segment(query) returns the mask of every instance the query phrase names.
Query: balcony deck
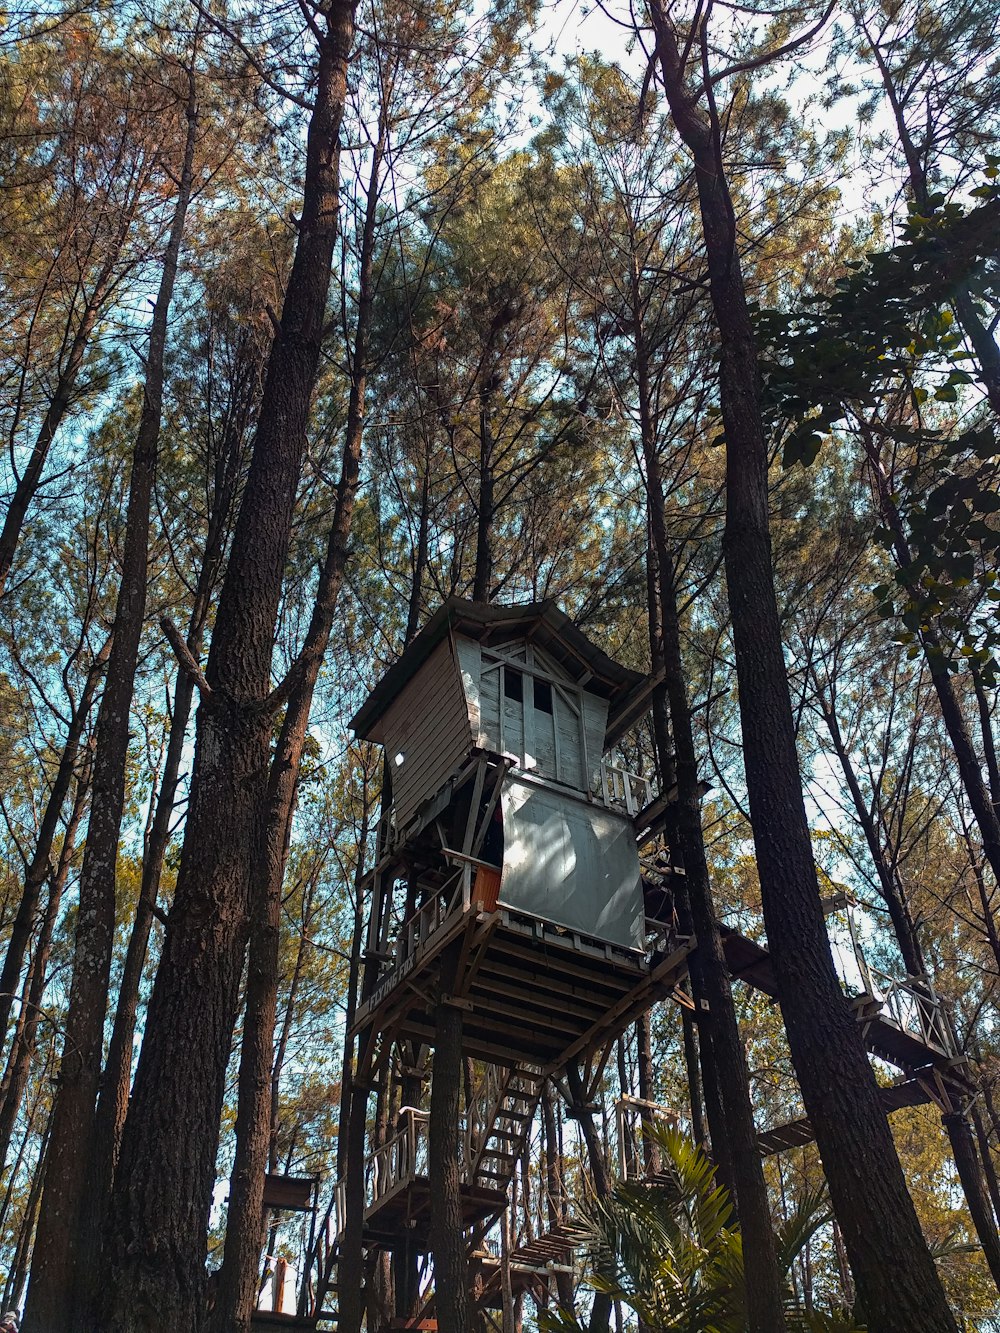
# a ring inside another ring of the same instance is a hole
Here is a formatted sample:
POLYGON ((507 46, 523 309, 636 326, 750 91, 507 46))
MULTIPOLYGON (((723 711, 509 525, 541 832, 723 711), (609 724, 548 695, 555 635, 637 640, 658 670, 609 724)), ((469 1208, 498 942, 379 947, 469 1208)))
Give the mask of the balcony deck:
POLYGON ((567 1060, 613 1038, 658 999, 668 996, 685 972, 688 941, 662 939, 662 947, 645 953, 604 942, 502 906, 490 912, 471 902, 452 911, 380 980, 371 997, 359 1007, 354 1031, 370 1025, 415 1040, 434 1043, 434 1013, 429 998, 439 984, 442 954, 450 946, 459 950, 461 959, 450 1001, 463 1010, 463 1044, 468 1055, 500 1063, 531 1064, 546 1070, 561 1068, 567 1060))

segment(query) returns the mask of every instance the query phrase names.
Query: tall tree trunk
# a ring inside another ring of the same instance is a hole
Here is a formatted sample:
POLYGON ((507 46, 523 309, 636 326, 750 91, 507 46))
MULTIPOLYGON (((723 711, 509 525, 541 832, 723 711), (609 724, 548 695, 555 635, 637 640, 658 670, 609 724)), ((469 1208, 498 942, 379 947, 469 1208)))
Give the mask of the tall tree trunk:
POLYGON ((793 1061, 849 1253, 861 1301, 871 1325, 881 1333, 956 1333, 956 1326, 913 1208, 859 1029, 839 985, 826 932, 803 797, 771 558, 768 504, 768 460, 760 409, 757 354, 738 254, 734 209, 722 168, 718 119, 706 114, 689 87, 677 34, 659 0, 649 0, 658 60, 673 121, 693 157, 708 262, 711 297, 720 343, 720 391, 727 455, 726 574, 735 645, 746 776, 767 935, 793 1061))
MULTIPOLYGON (((560 1145, 555 1113, 555 1100, 550 1082, 546 1081, 541 1098, 542 1123, 544 1137, 546 1212, 550 1229, 554 1229, 566 1220, 566 1195, 563 1187, 560 1145)), ((556 1271, 556 1288, 560 1307, 570 1312, 574 1312, 574 1283, 571 1275, 561 1271, 556 1271)))
POLYGON ((273 709, 267 706, 275 629, 314 384, 318 369, 337 224, 339 188, 339 140, 355 21, 352 0, 334 0, 326 12, 319 48, 316 94, 307 132, 304 198, 293 265, 266 375, 250 469, 230 556, 206 671, 208 688, 199 707, 192 787, 179 875, 147 1017, 146 1030, 116 1178, 108 1247, 106 1333, 154 1333, 202 1327, 205 1314, 205 1252, 226 1068, 234 1029, 247 936, 251 873, 257 857, 266 855, 263 833, 273 709))
MULTIPOLYGON (((96 1198, 107 1202, 117 1163, 129 1099, 135 1033, 139 1014, 140 990, 164 862, 169 844, 195 689, 193 677, 182 668, 176 675, 169 737, 161 781, 144 850, 139 894, 115 1007, 113 1026, 98 1101, 94 1135, 96 1198)), ((242 421, 229 415, 224 428, 204 546, 185 643, 192 660, 199 663, 220 568, 222 564, 227 531, 235 499, 236 476, 242 421)))
MULTIPOLYGON (((702 1090, 717 1181, 731 1193, 734 1208, 738 1209, 728 1133, 710 1025, 699 1026, 696 1047, 701 1069, 700 1085, 702 1090)), ((696 932, 684 868, 684 850, 680 839, 678 806, 675 801, 667 807, 664 829, 671 865, 682 872, 673 877, 672 896, 679 927, 683 934, 694 937, 696 932)), ((652 675, 658 679, 666 678, 663 599, 660 593, 659 563, 650 525, 649 542, 647 548, 647 590, 652 675)), ((652 703, 654 749, 661 790, 669 791, 677 785, 677 773, 670 732, 666 686, 661 684, 654 689, 652 703)), ((696 949, 688 959, 689 980, 698 1018, 693 1020, 697 1027, 709 1004, 703 973, 703 956, 696 949)))
POLYGON ((4 595, 15 553, 29 508, 42 483, 42 476, 52 444, 73 401, 79 377, 87 350, 111 283, 114 260, 110 258, 102 268, 83 310, 40 426, 25 469, 18 479, 14 491, 9 500, 0 535, 0 598, 4 595))
MULTIPOLYGON (((962 285, 953 294, 952 302, 959 324, 972 347, 975 360, 992 410, 1000 416, 1000 351, 992 331, 983 325, 967 286, 962 285)), ((890 70, 878 42, 871 37, 863 20, 862 27, 879 70, 895 123, 900 144, 907 166, 913 199, 922 213, 932 211, 926 164, 921 158, 906 121, 904 108, 890 70)))
MULTIPOLYGON (((418 1257, 411 1232, 407 1230, 401 1238, 401 1242, 392 1252, 393 1270, 392 1274, 395 1303, 395 1314, 398 1318, 407 1319, 414 1317, 419 1288, 419 1272, 418 1257)), ((420 1106, 423 1080, 417 1063, 421 1056, 421 1048, 415 1043, 404 1043, 400 1048, 400 1109, 420 1106)), ((397 1133, 404 1128, 405 1120, 401 1114, 396 1126, 397 1133)))
POLYGON ((998 759, 991 712, 980 668, 973 666, 969 672, 973 681, 979 714, 981 736, 989 781, 990 796, 995 809, 1000 807, 1000 765, 998 759))
POLYGON ((1000 1184, 993 1161, 989 1139, 977 1101, 973 1101, 970 1113, 975 1131, 995 1221, 1000 1221, 1000 1184))
MULTIPOLYGON (((840 730, 833 704, 828 705, 821 700, 821 707, 869 848, 904 963, 911 977, 925 976, 926 968, 918 933, 909 911, 905 892, 891 868, 878 832, 867 806, 840 730)), ((995 1282, 1000 1274, 1000 1234, 985 1191, 976 1145, 965 1113, 958 1109, 942 1117, 973 1223, 995 1282)))
POLYGON ((53 935, 76 844, 76 837, 86 802, 88 783, 84 777, 78 781, 72 811, 63 840, 58 864, 51 880, 47 905, 31 965, 27 991, 25 1019, 11 1052, 0 1109, 0 1161, 6 1164, 14 1127, 28 1081, 31 1065, 36 1049, 53 935))
POLYGON ((699 1069, 699 1060, 697 1027, 691 1009, 684 1007, 681 1012, 683 1044, 687 1074, 689 1096, 691 1135, 695 1143, 703 1147, 705 1143, 705 1131, 702 1101, 701 1079, 699 1069))
POLYGON ((708 1010, 702 1009, 702 1033, 708 1032, 718 1077, 725 1127, 725 1140, 747 1261, 747 1316, 750 1333, 777 1333, 784 1328, 783 1295, 767 1193, 754 1125, 744 1047, 741 1042, 729 976, 713 902, 702 828, 697 757, 686 687, 677 603, 675 567, 666 529, 662 482, 651 407, 649 358, 641 316, 638 269, 633 260, 632 289, 641 438, 646 475, 647 503, 659 598, 659 642, 653 646, 662 662, 673 739, 677 800, 672 818, 684 866, 687 898, 698 946, 692 966, 708 1010))
MULTIPOLYGON (((635 1028, 637 1051, 637 1072, 639 1097, 644 1101, 653 1101, 653 1069, 650 1014, 648 1010, 636 1020, 635 1028)), ((644 1131, 642 1148, 644 1169, 648 1175, 660 1170, 660 1156, 658 1147, 650 1132, 655 1124, 655 1117, 648 1108, 643 1107, 641 1117, 644 1131)))
MULTIPOLYGON (((585 1089, 579 1065, 574 1059, 567 1065, 566 1072, 567 1085, 574 1102, 569 1111, 577 1120, 587 1149, 591 1180, 594 1192, 598 1199, 605 1199, 611 1195, 612 1185, 602 1138, 595 1123, 592 1111, 585 1103, 585 1089)), ((599 1290, 594 1293, 588 1326, 588 1333, 609 1333, 612 1308, 612 1298, 605 1292, 599 1290)))
MULTIPOLYGON (((479 394, 479 428, 480 438, 479 483, 477 509, 476 558, 472 596, 474 602, 487 604, 492 583, 493 561, 492 528, 494 517, 494 467, 491 410, 491 393, 487 387, 481 387, 479 394)), ((489 358, 484 357, 484 365, 489 365, 489 358)))
MULTIPOLYGON (((353 1041, 345 1040, 338 1124, 337 1167, 339 1184, 343 1186, 343 1212, 338 1215, 339 1231, 337 1269, 339 1333, 360 1333, 363 1310, 362 1300, 363 1270, 363 1219, 365 1199, 365 1138, 367 1121, 368 1085, 355 1078, 354 1061, 355 1047, 360 1056, 371 1033, 367 1027, 353 1041)), ((364 844, 360 844, 354 879, 355 910, 345 1020, 346 1032, 353 1027, 358 1006, 368 998, 377 982, 378 965, 370 956, 362 966, 365 868, 364 844)), ((384 850, 389 828, 388 813, 391 808, 391 765, 382 759, 381 812, 376 839, 375 858, 376 866, 384 850)), ((367 818, 368 803, 366 791, 365 809, 367 818)))
POLYGON ((303 649, 291 673, 294 680, 269 779, 263 852, 255 863, 246 1010, 240 1068, 235 1153, 225 1249, 214 1323, 220 1333, 246 1333, 253 1307, 263 1226, 263 1191, 272 1119, 271 1081, 277 998, 281 894, 300 768, 314 691, 329 639, 346 566, 362 446, 372 310, 372 276, 381 170, 387 134, 386 111, 383 107, 368 187, 360 263, 358 315, 352 359, 352 379, 339 484, 326 556, 303 649))
POLYGON ((985 1186, 980 1159, 968 1117, 960 1108, 943 1115, 942 1121, 947 1133, 971 1219, 995 1284, 1000 1291, 1000 1236, 985 1186))
POLYGON ((46 1125, 26 1204, 22 1215, 15 1254, 4 1289, 3 1309, 19 1308, 28 1276, 31 1251, 41 1197, 47 1156, 49 1126, 46 1125))
POLYGON ((701 1033, 708 1031, 719 1084, 730 1167, 746 1257, 747 1322, 750 1333, 776 1333, 784 1328, 783 1295, 768 1199, 754 1124, 744 1046, 741 1042, 729 976, 713 902, 702 829, 697 758, 683 671, 673 563, 664 530, 662 488, 654 449, 646 459, 650 509, 660 572, 665 678, 674 740, 677 784, 676 825, 683 858, 688 899, 697 943, 697 959, 691 961, 699 976, 699 991, 709 1007, 701 1012, 701 1033))
POLYGON ((407 620, 404 637, 404 648, 415 635, 419 626, 423 592, 423 583, 428 560, 430 516, 429 507, 430 475, 429 447, 425 452, 424 467, 421 485, 417 540, 414 552, 413 577, 409 599, 407 620))
POLYGON ((866 802, 849 753, 841 733, 834 700, 829 703, 819 695, 820 707, 854 804, 856 816, 862 829, 877 876, 881 893, 889 914, 907 973, 916 978, 925 974, 926 966, 916 927, 911 916, 906 896, 889 861, 881 836, 866 802))
POLYGON ((78 701, 71 715, 61 757, 42 819, 34 851, 26 871, 23 892, 13 924, 0 976, 0 1034, 5 1034, 27 947, 35 921, 42 886, 49 875, 52 851, 64 805, 76 772, 81 742, 97 689, 111 650, 110 636, 105 642, 92 663, 78 701))
POLYGON ((117 856, 124 803, 131 703, 141 635, 145 618, 150 512, 161 422, 167 325, 192 182, 197 118, 192 74, 187 112, 188 130, 180 183, 150 327, 142 410, 134 446, 120 583, 106 681, 96 723, 92 803, 82 870, 66 1040, 52 1116, 47 1165, 26 1310, 26 1330, 50 1333, 86 1325, 89 1285, 99 1247, 99 1226, 110 1181, 94 1179, 94 1116, 103 1060, 103 1040, 115 929, 117 856))
MULTIPOLYGON (((983 851, 996 879, 1000 884, 1000 818, 983 776, 983 767, 974 745, 955 686, 936 636, 932 630, 922 631, 920 637, 943 721, 956 757, 960 776, 982 840, 983 851)), ((911 562, 910 549, 901 517, 882 465, 877 444, 871 431, 865 423, 860 424, 882 517, 892 536, 894 554, 901 567, 906 568, 911 562)))
POLYGON ((436 1007, 435 1036, 429 1118, 429 1169, 435 1192, 435 1205, 431 1212, 430 1241, 434 1264, 434 1287, 437 1323, 440 1333, 470 1333, 469 1268, 464 1238, 460 1177, 460 1136, 459 1119, 462 1078, 462 1011, 443 997, 436 1007))

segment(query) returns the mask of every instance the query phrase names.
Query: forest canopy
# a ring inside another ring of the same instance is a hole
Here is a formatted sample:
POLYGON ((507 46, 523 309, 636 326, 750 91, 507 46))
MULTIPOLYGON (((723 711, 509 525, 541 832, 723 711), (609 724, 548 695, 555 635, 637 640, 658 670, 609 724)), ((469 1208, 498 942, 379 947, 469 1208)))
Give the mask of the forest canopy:
POLYGON ((1000 741, 1000 19, 987 0, 598 0, 280 0, 13 0, 0 11, 0 1014, 0 1304, 30 1333, 248 1333, 252 1327, 457 1333, 859 1330, 929 1333, 1000 1329, 1000 741), (515 870, 541 894, 633 894, 632 937, 514 897, 515 870), (469 744, 445 767, 456 697, 469 744))

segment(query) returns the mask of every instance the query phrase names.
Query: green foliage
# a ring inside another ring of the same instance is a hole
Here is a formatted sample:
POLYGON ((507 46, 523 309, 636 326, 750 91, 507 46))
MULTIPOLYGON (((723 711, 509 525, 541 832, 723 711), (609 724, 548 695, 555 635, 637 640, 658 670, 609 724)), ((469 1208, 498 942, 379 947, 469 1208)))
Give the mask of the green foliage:
MULTIPOLYGON (((713 1164, 704 1152, 678 1131, 658 1125, 650 1131, 660 1151, 662 1183, 628 1182, 619 1184, 608 1199, 591 1201, 583 1211, 583 1221, 590 1233, 591 1287, 624 1303, 651 1330, 675 1333, 742 1333, 745 1328, 745 1293, 742 1244, 738 1226, 732 1224, 733 1208, 726 1190, 716 1184, 713 1164)), ((831 1220, 823 1187, 804 1192, 777 1234, 779 1261, 785 1273, 818 1230, 831 1220)), ((859 1326, 844 1312, 833 1310, 803 1311, 789 1292, 787 1318, 789 1329, 822 1333, 855 1333, 859 1326)), ((582 1325, 570 1311, 543 1312, 540 1319, 545 1333, 582 1333, 582 1325)))
MULTIPOLYGON (((992 178, 974 192, 982 202, 968 210, 938 194, 932 197, 933 210, 924 216, 911 206, 899 244, 848 263, 851 273, 836 280, 834 293, 811 296, 796 311, 760 310, 756 318, 766 403, 772 423, 788 422, 783 458, 785 466, 814 463, 825 438, 857 410, 877 409, 903 385, 911 389, 917 407, 928 401, 955 402, 960 387, 973 381, 949 304, 960 289, 996 298, 1000 288, 991 266, 1000 214, 1000 189, 992 178), (921 357, 932 359, 933 390, 911 384, 921 357)), ((915 428, 900 422, 893 429, 904 443, 940 443, 943 431, 921 421, 915 428)), ((984 431, 962 434, 963 447, 983 457, 984 431)), ((997 170, 993 157, 987 171, 997 170)))
POLYGON ((973 409, 971 424, 960 427, 957 414, 977 371, 950 306, 959 299, 970 303, 975 317, 1000 294, 993 252, 1000 211, 997 160, 989 156, 985 183, 972 192, 979 202, 969 209, 935 194, 923 214, 911 206, 900 242, 888 250, 871 253, 837 281, 835 293, 812 297, 793 313, 771 310, 758 312, 766 408, 773 431, 784 432, 783 465, 812 465, 832 431, 845 430, 855 435, 881 497, 884 522, 874 533, 898 563, 895 579, 875 588, 882 616, 899 618, 899 640, 919 653, 918 636, 934 636, 923 645, 937 660, 953 668, 963 661, 975 663, 991 681, 996 675, 995 649, 1000 645, 996 565, 1000 544, 996 418, 973 409), (889 486, 878 453, 883 444, 891 451, 895 471, 889 486))

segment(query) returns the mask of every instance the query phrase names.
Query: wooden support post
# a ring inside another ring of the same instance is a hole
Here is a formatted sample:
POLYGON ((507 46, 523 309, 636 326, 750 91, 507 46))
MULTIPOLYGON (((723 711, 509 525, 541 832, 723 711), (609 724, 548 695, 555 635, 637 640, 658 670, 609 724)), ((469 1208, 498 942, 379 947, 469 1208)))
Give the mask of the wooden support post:
MULTIPOLYGON (((611 1193, 611 1181, 608 1171, 602 1142, 590 1106, 586 1104, 584 1080, 578 1063, 573 1059, 566 1067, 566 1081, 573 1101, 572 1110, 578 1122, 587 1148, 594 1190, 598 1198, 605 1198, 611 1193)), ((591 1309, 588 1333, 609 1333, 612 1307, 611 1299, 606 1293, 599 1291, 595 1293, 591 1309)))
MULTIPOLYGON (((435 1046, 432 1071, 429 1135, 430 1175, 435 1184, 435 1205, 431 1212, 430 1239, 434 1262, 434 1281, 439 1333, 470 1333, 470 1315, 468 1293, 468 1265, 464 1241, 459 1157, 460 1149, 459 1112, 462 1077, 462 1010, 454 1004, 439 1002, 435 1012, 435 1046)), ((445 975, 453 972, 455 961, 453 956, 442 969, 445 975)))

